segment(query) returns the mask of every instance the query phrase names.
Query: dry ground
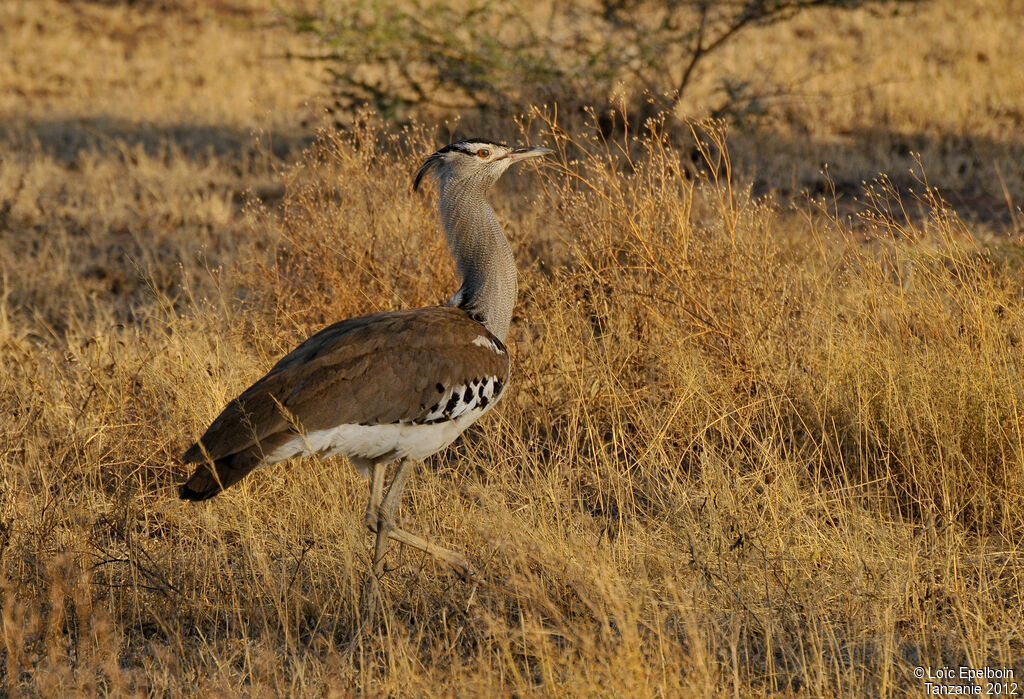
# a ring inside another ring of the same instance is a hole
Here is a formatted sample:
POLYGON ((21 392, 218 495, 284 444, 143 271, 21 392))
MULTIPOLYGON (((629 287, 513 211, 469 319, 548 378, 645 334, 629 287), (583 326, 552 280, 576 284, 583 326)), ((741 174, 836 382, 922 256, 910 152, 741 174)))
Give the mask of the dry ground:
MULTIPOLYGON (((454 288, 430 197, 409 192, 410 173, 445 135, 376 124, 308 146, 321 84, 313 66, 279 58, 298 41, 265 1, 37 2, 0 3, 0 338, 0 676, 9 695, 386 695, 762 695, 887 696, 923 693, 914 666, 1024 667, 1024 514, 1021 225, 1024 52, 1020 3, 989 0, 926 3, 895 20, 864 13, 815 15, 753 33, 713 65, 714 72, 761 65, 767 82, 805 91, 801 98, 781 98, 758 130, 732 133, 733 179, 714 128, 697 127, 711 164, 694 173, 691 156, 662 143, 605 142, 581 124, 562 129, 535 111, 526 130, 560 151, 545 167, 508 176, 494 199, 521 261, 521 297, 511 339, 516 379, 504 405, 414 476, 402 510, 409 527, 467 553, 493 583, 474 589, 419 554, 396 552, 384 586, 391 624, 349 654, 368 542, 360 524, 367 486, 341 461, 282 463, 204 506, 177 501, 178 456, 223 404, 304 336, 329 321, 357 313, 438 302, 454 288), (914 150, 955 207, 908 173, 914 150), (852 187, 881 170, 893 175, 857 196, 852 187), (787 203, 802 188, 829 194, 837 196, 787 203)), ((697 113, 714 88, 709 81, 686 107, 697 113)), ((517 137, 513 123, 494 123, 495 135, 517 137)))

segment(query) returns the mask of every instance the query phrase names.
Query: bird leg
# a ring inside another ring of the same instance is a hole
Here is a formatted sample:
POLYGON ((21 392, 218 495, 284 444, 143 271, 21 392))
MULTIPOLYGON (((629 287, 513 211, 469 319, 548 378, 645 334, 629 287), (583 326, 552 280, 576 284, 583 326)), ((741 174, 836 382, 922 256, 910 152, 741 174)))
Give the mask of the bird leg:
POLYGON ((396 472, 388 493, 380 507, 380 518, 377 529, 379 542, 382 520, 387 519, 384 531, 389 538, 431 555, 449 564, 466 578, 476 578, 476 572, 465 557, 458 553, 436 545, 421 537, 399 528, 395 525, 394 518, 402 492, 411 473, 411 464, 407 461, 403 461, 396 472))
POLYGON ((383 464, 374 464, 372 473, 371 496, 364 519, 368 528, 376 534, 372 567, 364 587, 363 608, 363 625, 370 622, 375 613, 379 595, 379 578, 383 571, 383 563, 390 539, 424 552, 448 564, 467 580, 478 580, 478 574, 463 554, 438 546, 419 536, 397 527, 394 520, 402 493, 411 474, 411 463, 407 460, 400 460, 387 493, 382 497, 385 468, 383 464), (372 520, 376 513, 376 522, 372 520))
POLYGON ((372 463, 372 473, 370 499, 364 517, 364 522, 368 530, 375 533, 377 530, 377 523, 379 515, 379 509, 383 496, 383 489, 386 467, 386 463, 372 463))
POLYGON ((376 535, 373 560, 370 573, 364 585, 362 604, 362 626, 372 623, 380 596, 379 579, 383 571, 383 564, 391 532, 395 529, 394 516, 401 495, 410 474, 410 463, 404 459, 399 462, 387 494, 381 499, 383 488, 385 465, 381 464, 373 464, 370 502, 365 517, 367 525, 376 535), (371 516, 376 512, 376 522, 372 523, 371 516))
POLYGON ((411 473, 411 463, 404 458, 398 464, 387 493, 379 505, 376 531, 377 535, 373 567, 374 575, 379 577, 383 564, 383 557, 386 550, 390 533, 396 529, 394 518, 403 491, 411 473))
POLYGON ((436 545, 425 539, 402 529, 396 527, 387 534, 390 538, 431 555, 447 563, 465 578, 470 580, 478 578, 478 574, 468 561, 463 555, 436 545))

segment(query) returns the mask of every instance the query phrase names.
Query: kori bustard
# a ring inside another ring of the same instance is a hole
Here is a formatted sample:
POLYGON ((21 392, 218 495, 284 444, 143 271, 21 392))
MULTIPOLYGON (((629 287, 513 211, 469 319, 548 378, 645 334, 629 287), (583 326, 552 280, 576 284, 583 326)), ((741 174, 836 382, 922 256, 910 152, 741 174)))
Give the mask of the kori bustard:
POLYGON ((437 176, 441 219, 462 285, 446 305, 373 314, 341 321, 318 332, 281 359, 268 373, 228 404, 196 443, 184 453, 183 462, 198 464, 192 476, 180 489, 180 498, 197 501, 211 498, 261 465, 310 454, 347 456, 360 473, 370 478, 370 496, 364 522, 376 536, 373 563, 373 576, 380 575, 389 538, 436 556, 468 577, 476 575, 466 558, 395 526, 394 516, 413 461, 419 461, 449 445, 459 434, 493 407, 507 389, 510 361, 504 345, 518 291, 513 253, 485 194, 511 164, 551 152, 543 147, 514 147, 479 138, 451 143, 427 158, 415 175, 414 190, 429 173, 437 176), (385 466, 398 461, 385 495, 385 466))

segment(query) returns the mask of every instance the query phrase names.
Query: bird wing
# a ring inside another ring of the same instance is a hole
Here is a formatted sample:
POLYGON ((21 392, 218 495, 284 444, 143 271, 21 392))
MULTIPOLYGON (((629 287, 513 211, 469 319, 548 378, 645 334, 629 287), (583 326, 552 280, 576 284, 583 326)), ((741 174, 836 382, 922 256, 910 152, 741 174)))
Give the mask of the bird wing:
POLYGON ((315 334, 282 359, 266 375, 229 403, 182 459, 186 463, 217 460, 256 446, 277 441, 283 433, 321 430, 344 424, 371 425, 423 421, 437 415, 439 401, 455 388, 495 378, 500 385, 508 382, 509 360, 503 344, 463 310, 451 307, 433 307, 414 310, 382 313, 341 321, 315 334))

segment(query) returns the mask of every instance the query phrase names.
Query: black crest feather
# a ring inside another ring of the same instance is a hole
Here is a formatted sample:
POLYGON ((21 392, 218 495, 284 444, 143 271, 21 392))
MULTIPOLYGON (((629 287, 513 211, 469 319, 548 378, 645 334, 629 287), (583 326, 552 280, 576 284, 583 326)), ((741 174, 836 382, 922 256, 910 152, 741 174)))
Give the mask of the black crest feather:
POLYGON ((414 191, 418 190, 422 179, 431 169, 439 164, 443 158, 440 151, 439 151, 428 158, 420 167, 415 175, 414 186, 414 191))

